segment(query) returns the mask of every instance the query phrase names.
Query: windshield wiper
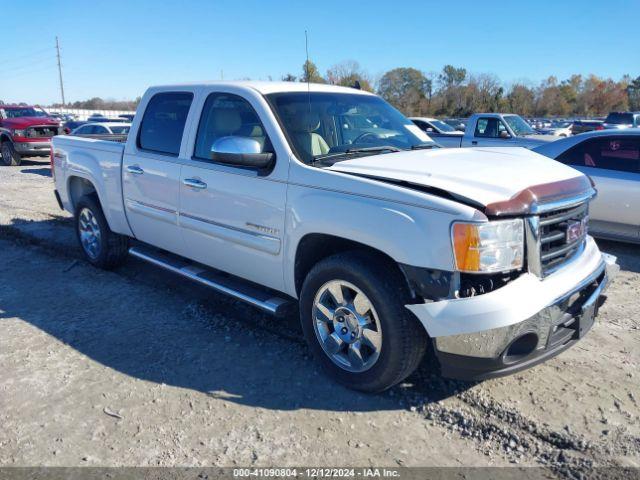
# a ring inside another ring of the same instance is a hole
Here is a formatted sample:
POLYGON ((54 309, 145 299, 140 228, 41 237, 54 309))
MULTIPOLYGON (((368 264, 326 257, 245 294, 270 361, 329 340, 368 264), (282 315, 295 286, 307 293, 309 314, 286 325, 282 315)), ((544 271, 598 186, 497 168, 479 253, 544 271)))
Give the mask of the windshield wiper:
POLYGON ((414 145, 411 146, 411 150, 429 149, 436 148, 439 146, 434 142, 430 143, 426 143, 414 145))
POLYGON ((373 146, 371 147, 367 147, 348 149, 347 148, 346 153, 356 153, 379 152, 384 151, 395 152, 399 152, 403 150, 399 148, 394 146, 373 146))
POLYGON ((393 146, 376 146, 374 147, 370 147, 354 148, 345 150, 345 151, 329 153, 322 155, 315 156, 312 161, 313 166, 314 165, 328 159, 331 159, 344 156, 350 156, 361 153, 391 152, 399 152, 403 150, 393 146))

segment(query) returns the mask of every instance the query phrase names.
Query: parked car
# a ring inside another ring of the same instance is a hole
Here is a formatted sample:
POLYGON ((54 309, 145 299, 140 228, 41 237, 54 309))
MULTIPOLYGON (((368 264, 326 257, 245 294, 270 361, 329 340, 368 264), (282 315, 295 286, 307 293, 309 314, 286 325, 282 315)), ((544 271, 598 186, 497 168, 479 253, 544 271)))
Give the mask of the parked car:
POLYGON ((603 125, 604 129, 615 129, 636 128, 640 127, 640 112, 611 112, 606 118, 603 125))
POLYGON ((134 114, 119 114, 118 117, 130 123, 132 122, 134 118, 134 114))
POLYGON ((45 111, 37 107, 20 105, 0 105, 0 151, 3 164, 9 166, 15 166, 20 164, 23 156, 49 156, 51 149, 51 138, 61 132, 59 121, 49 117, 45 111))
POLYGON ((599 120, 587 119, 582 120, 577 120, 573 122, 572 127, 572 134, 575 135, 592 131, 595 131, 604 129, 603 121, 599 120))
POLYGON ((640 243, 640 130, 629 129, 616 131, 607 130, 590 132, 538 147, 534 151, 571 166, 590 176, 594 183, 599 194, 590 207, 589 231, 595 236, 640 243))
POLYGON ((520 116, 512 114, 490 113, 479 113, 471 116, 467 123, 463 136, 439 137, 437 143, 446 148, 473 147, 479 146, 508 147, 520 146, 530 148, 558 139, 552 135, 543 135, 538 133, 526 122, 520 116))
POLYGON ((62 207, 75 215, 75 229, 86 260, 97 267, 114 268, 129 254, 280 316, 297 303, 304 335, 318 361, 331 376, 349 387, 366 391, 380 391, 401 381, 417 367, 427 347, 432 348, 446 377, 479 379, 512 373, 552 357, 576 343, 592 326, 602 294, 616 270, 615 258, 602 254, 584 229, 590 200, 595 193, 586 175, 522 148, 438 149, 420 129, 382 99, 367 92, 344 87, 286 82, 238 82, 152 87, 144 95, 126 144, 64 135, 54 138, 52 158, 56 197, 62 207), (346 143, 340 117, 346 114, 363 115, 386 130, 380 137, 366 125, 356 141, 346 143))
POLYGON ((440 143, 442 138, 444 137, 446 141, 451 138, 457 139, 465 134, 457 129, 442 121, 437 119, 424 117, 410 117, 410 120, 437 143, 440 143))
POLYGON ((72 120, 65 122, 62 126, 62 130, 64 134, 69 134, 74 130, 80 126, 85 124, 88 123, 87 121, 72 120))
POLYGON ((536 129, 539 133, 546 135, 551 135, 557 137, 567 137, 572 135, 572 131, 573 123, 569 121, 555 121, 551 123, 550 127, 541 129, 540 128, 536 129))
POLYGON ((75 129, 70 133, 73 135, 127 135, 129 132, 131 124, 115 122, 93 122, 91 123, 87 123, 75 129))

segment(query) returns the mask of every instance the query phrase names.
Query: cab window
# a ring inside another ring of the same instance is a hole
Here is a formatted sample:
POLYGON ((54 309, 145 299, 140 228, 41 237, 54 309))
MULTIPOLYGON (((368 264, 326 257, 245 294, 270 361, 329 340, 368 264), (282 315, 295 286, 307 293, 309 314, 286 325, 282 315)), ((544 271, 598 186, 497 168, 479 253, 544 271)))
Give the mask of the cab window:
POLYGON ((225 93, 212 93, 207 99, 203 108, 196 139, 194 153, 194 158, 211 161, 211 152, 213 144, 220 138, 233 136, 249 138, 255 140, 259 146, 260 153, 274 152, 262 123, 255 111, 248 101, 237 95, 225 93))
POLYGON ((152 97, 147 106, 140 127, 138 137, 138 147, 143 150, 175 156, 179 154, 181 142, 187 117, 194 94, 186 92, 167 92, 157 94, 152 97))

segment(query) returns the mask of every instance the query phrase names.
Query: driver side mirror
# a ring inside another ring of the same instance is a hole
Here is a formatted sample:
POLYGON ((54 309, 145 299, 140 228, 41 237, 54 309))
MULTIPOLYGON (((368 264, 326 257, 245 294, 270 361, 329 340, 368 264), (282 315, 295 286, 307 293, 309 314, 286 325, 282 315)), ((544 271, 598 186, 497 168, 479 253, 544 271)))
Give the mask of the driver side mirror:
POLYGON ((511 138, 511 136, 508 132, 503 130, 499 134, 499 138, 503 139, 507 139, 511 138))
POLYGON ((275 159, 275 154, 271 152, 267 152, 263 153, 261 144, 256 140, 252 138, 239 136, 226 136, 218 139, 214 142, 211 148, 211 159, 219 163, 236 166, 263 169, 271 167, 275 159))

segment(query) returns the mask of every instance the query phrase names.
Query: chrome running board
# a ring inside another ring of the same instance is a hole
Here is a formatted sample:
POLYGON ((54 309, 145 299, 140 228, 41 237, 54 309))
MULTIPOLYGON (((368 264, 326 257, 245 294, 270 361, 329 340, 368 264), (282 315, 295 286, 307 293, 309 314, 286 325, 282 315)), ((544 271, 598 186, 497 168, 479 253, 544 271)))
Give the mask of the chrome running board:
POLYGON ((146 246, 137 246, 129 248, 129 254, 135 257, 204 285, 217 291, 254 306, 275 316, 284 316, 294 302, 290 299, 277 297, 272 293, 244 280, 191 261, 170 253, 146 246))

